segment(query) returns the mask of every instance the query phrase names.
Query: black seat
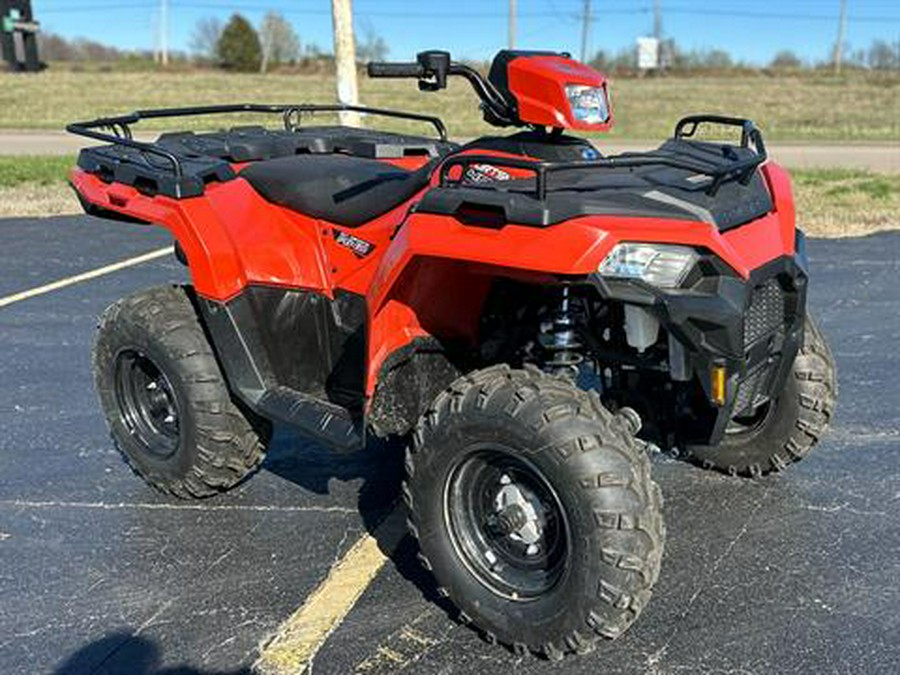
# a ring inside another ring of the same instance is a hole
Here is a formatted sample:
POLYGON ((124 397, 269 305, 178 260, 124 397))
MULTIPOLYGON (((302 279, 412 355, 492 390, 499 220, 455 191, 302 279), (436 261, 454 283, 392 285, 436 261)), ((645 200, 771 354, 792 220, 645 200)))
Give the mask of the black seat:
POLYGON ((408 171, 376 160, 339 155, 307 154, 256 162, 242 170, 240 174, 267 200, 306 215, 349 227, 362 225, 400 205, 428 183, 433 164, 429 163, 417 171, 408 171))

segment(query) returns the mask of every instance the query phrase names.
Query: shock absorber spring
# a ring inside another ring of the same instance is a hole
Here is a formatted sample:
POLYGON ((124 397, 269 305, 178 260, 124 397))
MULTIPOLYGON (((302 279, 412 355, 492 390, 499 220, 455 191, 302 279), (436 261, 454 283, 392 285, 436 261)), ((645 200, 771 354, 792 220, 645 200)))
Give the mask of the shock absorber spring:
POLYGON ((548 318, 540 323, 540 333, 537 339, 546 356, 543 365, 544 369, 554 374, 564 374, 574 377, 578 375, 580 365, 584 360, 584 356, 581 350, 582 346, 577 334, 577 318, 568 286, 562 286, 556 307, 548 318))

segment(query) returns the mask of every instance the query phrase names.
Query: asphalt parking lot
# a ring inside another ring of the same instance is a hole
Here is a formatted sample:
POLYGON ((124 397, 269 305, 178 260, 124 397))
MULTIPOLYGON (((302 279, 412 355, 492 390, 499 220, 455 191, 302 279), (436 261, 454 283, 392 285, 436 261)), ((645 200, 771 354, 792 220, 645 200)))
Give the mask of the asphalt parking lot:
MULTIPOLYGON (((109 440, 94 397, 89 369, 90 345, 97 316, 111 301, 145 286, 184 279, 184 268, 167 256, 0 307, 0 673, 160 673, 201 674, 250 672, 262 646, 328 576, 330 570, 390 509, 397 496, 402 460, 400 447, 376 444, 352 456, 335 455, 280 429, 261 472, 232 493, 202 502, 181 502, 159 496, 128 471, 109 440)), ((706 473, 668 458, 655 457, 654 471, 665 497, 668 539, 662 574, 650 606, 629 633, 588 656, 551 663, 483 643, 473 632, 454 623, 418 564, 409 538, 387 551, 388 561, 315 656, 314 673, 608 673, 896 673, 900 667, 900 388, 900 232, 859 239, 809 242, 812 272, 811 305, 830 340, 838 363, 841 393, 833 432, 809 459, 780 476, 753 482, 706 473)), ((168 239, 162 231, 80 217, 0 221, 0 298, 166 246, 168 239)))

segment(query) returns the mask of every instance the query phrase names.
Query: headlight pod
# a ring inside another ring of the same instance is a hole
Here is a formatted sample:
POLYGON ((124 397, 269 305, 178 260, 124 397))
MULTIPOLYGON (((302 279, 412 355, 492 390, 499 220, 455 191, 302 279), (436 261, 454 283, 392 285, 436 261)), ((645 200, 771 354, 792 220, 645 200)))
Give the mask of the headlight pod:
POLYGON ((651 244, 623 242, 616 245, 599 265, 598 271, 601 276, 613 278, 639 279, 651 285, 662 288, 676 288, 680 285, 698 258, 698 254, 693 248, 675 245, 651 244))
POLYGON ((601 124, 609 121, 609 107, 605 87, 595 87, 571 84, 564 87, 574 119, 585 124, 601 124))

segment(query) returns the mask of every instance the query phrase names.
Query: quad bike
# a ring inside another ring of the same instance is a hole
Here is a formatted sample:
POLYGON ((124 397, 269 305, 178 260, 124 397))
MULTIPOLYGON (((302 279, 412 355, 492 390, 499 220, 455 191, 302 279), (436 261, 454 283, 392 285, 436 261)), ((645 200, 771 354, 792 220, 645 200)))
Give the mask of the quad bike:
POLYGON ((236 485, 260 465, 274 422, 290 424, 339 451, 361 449, 368 433, 409 439, 403 494, 424 565, 460 611, 489 640, 552 658, 591 650, 599 637, 619 636, 645 607, 660 569, 664 535, 660 491, 650 476, 649 447, 673 450, 706 468, 755 477, 784 468, 808 454, 829 425, 837 388, 830 349, 806 310, 807 272, 804 236, 797 228, 788 174, 767 157, 761 132, 748 120, 705 115, 684 118, 657 151, 609 156, 565 130, 604 131, 613 124, 604 76, 560 53, 501 51, 486 76, 431 50, 412 63, 369 63, 370 77, 413 77, 424 92, 444 89, 450 75, 471 82, 487 123, 523 130, 455 145, 438 118, 362 107, 241 105, 147 111, 70 125, 69 130, 107 143, 83 151, 70 178, 88 214, 167 227, 175 239, 175 254, 190 269, 191 285, 154 287, 113 304, 102 316, 94 350, 95 383, 114 439, 131 466, 154 487, 181 497, 207 497, 236 485), (280 114, 284 128, 242 127, 214 133, 166 133, 150 144, 133 140, 131 126, 141 120, 224 113, 280 114), (345 110, 433 125, 438 138, 303 123, 309 116, 345 110), (706 141, 712 127, 733 132, 734 142, 706 141))

